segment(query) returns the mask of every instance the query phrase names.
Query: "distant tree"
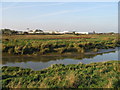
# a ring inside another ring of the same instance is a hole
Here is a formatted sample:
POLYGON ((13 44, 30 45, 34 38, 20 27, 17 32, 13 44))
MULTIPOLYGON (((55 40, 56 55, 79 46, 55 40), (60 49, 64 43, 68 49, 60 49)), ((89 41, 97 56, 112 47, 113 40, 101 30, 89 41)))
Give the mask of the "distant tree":
POLYGON ((109 34, 114 34, 114 32, 109 32, 109 34))
POLYGON ((12 34, 16 35, 18 32, 19 31, 14 31, 13 29, 12 34))
POLYGON ((74 36, 75 35, 75 31, 73 31, 74 36))
POLYGON ((13 34, 11 33, 13 32, 9 29, 2 29, 2 34, 9 35, 13 34))
POLYGON ((24 32, 25 35, 29 34, 27 33, 29 32, 24 32))
POLYGON ((36 29, 35 32, 44 32, 42 30, 38 29, 36 29))
POLYGON ((3 35, 14 35, 18 33, 17 31, 8 29, 1 29, 3 35))

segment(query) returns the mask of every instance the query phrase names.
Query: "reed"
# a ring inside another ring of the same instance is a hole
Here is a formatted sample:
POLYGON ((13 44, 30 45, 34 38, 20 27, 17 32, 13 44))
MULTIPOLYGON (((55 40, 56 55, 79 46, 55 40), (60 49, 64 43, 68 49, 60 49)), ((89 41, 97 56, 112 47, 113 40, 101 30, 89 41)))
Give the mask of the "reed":
POLYGON ((118 46, 120 46, 120 41, 117 36, 118 35, 112 35, 114 36, 108 35, 84 35, 80 36, 66 35, 59 36, 61 35, 48 35, 48 38, 46 34, 45 37, 40 35, 39 34, 37 38, 36 35, 27 35, 20 37, 16 35, 12 36, 3 36, 2 48, 2 52, 4 52, 12 54, 20 55, 31 54, 31 55, 35 53, 38 54, 43 54, 50 53, 54 52, 59 53, 76 52, 83 53, 87 51, 92 49, 94 51, 98 51, 99 49, 103 49, 114 48, 118 46), (9 38, 9 40, 5 40, 8 38, 9 38))
POLYGON ((51 65, 51 67, 38 71, 34 71, 30 69, 25 69, 17 67, 13 67, 3 66, 2 69, 2 87, 5 88, 120 88, 119 81, 120 83, 120 79, 119 77, 120 75, 119 70, 120 72, 120 67, 117 67, 120 65, 120 61, 110 61, 106 62, 101 62, 97 63, 85 64, 80 63, 75 65, 76 64, 63 65, 65 64, 57 64, 51 65))

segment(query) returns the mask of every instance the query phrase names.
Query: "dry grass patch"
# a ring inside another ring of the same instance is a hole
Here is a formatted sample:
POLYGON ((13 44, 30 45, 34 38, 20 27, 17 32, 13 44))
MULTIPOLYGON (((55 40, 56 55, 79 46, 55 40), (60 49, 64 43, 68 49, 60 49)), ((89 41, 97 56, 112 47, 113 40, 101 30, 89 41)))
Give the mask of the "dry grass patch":
POLYGON ((68 89, 70 87, 76 87, 75 84, 77 82, 78 78, 72 70, 71 72, 70 72, 66 75, 65 79, 68 83, 67 84, 68 89))

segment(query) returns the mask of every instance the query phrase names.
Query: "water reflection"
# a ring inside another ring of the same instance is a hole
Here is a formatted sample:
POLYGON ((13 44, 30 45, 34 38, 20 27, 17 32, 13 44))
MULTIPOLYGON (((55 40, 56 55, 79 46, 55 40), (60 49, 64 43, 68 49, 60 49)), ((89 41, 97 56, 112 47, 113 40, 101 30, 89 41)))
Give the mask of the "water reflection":
POLYGON ((96 62, 100 62, 110 60, 118 60, 118 56, 119 48, 115 48, 117 49, 103 49, 96 53, 94 52, 89 52, 85 54, 80 54, 76 53, 63 55, 51 54, 44 56, 26 56, 28 57, 24 56, 15 56, 11 55, 3 54, 2 61, 3 67, 4 65, 9 66, 16 66, 26 68, 30 68, 34 70, 38 70, 49 67, 52 64, 66 64, 64 65, 71 64, 77 64, 81 62, 86 64, 87 63, 96 62))

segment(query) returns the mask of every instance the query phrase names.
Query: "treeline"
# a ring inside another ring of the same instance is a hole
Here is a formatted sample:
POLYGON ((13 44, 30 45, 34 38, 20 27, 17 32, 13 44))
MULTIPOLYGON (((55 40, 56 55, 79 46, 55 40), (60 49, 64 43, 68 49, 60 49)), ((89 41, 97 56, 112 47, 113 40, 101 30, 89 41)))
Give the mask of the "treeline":
POLYGON ((5 35, 13 35, 18 34, 18 32, 14 30, 6 29, 1 29, 2 34, 5 35))
POLYGON ((2 36, 3 35, 27 35, 28 33, 29 32, 17 31, 9 29, 1 29, 2 36))
MULTIPOLYGON (((51 33, 46 33, 41 30, 40 30, 35 29, 37 30, 33 33, 30 33, 26 31, 19 31, 8 29, 0 29, 0 30, 3 36, 4 35, 64 35, 62 34, 53 32, 51 33)), ((110 32, 108 33, 92 33, 94 34, 101 35, 104 34, 102 35, 108 34, 113 35, 111 34, 116 34, 118 33, 110 32)), ((74 33, 64 33, 66 34, 79 35, 84 35, 86 34, 81 34, 73 32, 74 33)))

